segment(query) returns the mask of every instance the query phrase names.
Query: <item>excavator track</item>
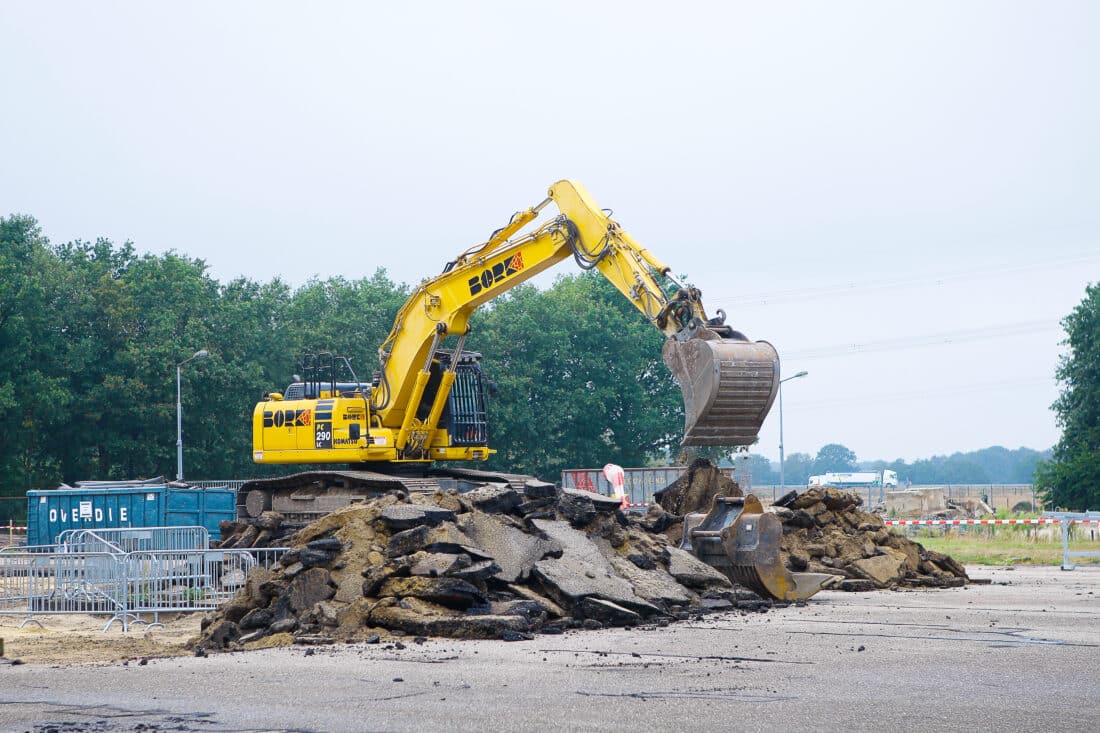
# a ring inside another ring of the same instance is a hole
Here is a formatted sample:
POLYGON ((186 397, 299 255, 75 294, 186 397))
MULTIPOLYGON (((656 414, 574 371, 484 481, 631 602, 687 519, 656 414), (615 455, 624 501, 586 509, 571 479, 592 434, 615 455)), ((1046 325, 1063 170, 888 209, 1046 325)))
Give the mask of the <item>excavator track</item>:
POLYGON ((237 501, 238 516, 243 519, 256 519, 265 511, 274 511, 282 514, 287 525, 303 525, 355 502, 395 491, 410 493, 428 493, 453 489, 462 492, 490 483, 505 484, 520 490, 527 481, 534 480, 534 476, 467 469, 430 469, 419 472, 387 472, 359 470, 324 470, 301 472, 277 478, 250 480, 239 487, 237 501))

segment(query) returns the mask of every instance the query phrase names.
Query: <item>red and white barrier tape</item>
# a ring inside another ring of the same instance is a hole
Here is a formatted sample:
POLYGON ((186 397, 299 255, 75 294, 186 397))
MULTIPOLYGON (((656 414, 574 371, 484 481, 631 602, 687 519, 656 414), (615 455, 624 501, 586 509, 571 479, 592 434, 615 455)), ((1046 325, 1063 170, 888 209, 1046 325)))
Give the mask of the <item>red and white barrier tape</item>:
MULTIPOLYGON (((1100 519, 1078 519, 1068 520, 1045 518, 1037 518, 1035 519, 947 519, 925 520, 884 520, 884 524, 888 526, 912 526, 927 525, 948 526, 979 525, 1035 525, 1058 524, 1064 522, 1084 524, 1093 523, 1100 524, 1100 519)), ((648 507, 651 503, 627 503, 627 507, 648 507)))
POLYGON ((1060 524, 1064 521, 1071 523, 1100 523, 1100 520, 1086 519, 1073 520, 1051 519, 941 519, 937 520, 883 520, 887 526, 945 525, 951 526, 964 525, 1027 525, 1060 524))
POLYGON ((7 530, 11 531, 20 530, 25 530, 29 528, 25 526, 16 526, 9 522, 9 525, 0 525, 0 530, 7 530))
MULTIPOLYGON (((1042 518, 1038 519, 953 519, 931 520, 884 520, 884 524, 888 526, 948 525, 952 526, 965 525, 1030 525, 1059 524, 1065 521, 1071 523, 1095 523, 1100 524, 1100 519, 1079 519, 1069 520, 1042 518)), ((623 508, 645 508, 656 502, 644 502, 636 503, 623 501, 623 508)), ((592 489, 582 489, 594 493, 600 493, 592 489)))

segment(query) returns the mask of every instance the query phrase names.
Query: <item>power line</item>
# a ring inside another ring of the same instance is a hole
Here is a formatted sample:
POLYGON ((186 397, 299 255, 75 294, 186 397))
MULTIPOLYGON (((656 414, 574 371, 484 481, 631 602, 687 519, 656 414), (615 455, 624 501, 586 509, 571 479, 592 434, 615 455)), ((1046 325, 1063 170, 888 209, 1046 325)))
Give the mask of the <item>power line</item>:
POLYGON ((818 400, 801 401, 788 399, 789 404, 784 409, 796 411, 822 409, 831 407, 922 400, 940 397, 948 397, 1043 385, 1053 385, 1053 378, 1027 378, 1025 379, 997 382, 982 382, 936 390, 926 389, 884 393, 872 395, 859 395, 849 398, 835 397, 818 400))
POLYGON ((982 278, 1090 263, 1100 260, 1100 253, 1081 253, 1074 255, 1023 264, 984 268, 977 268, 916 277, 886 278, 830 284, 805 288, 788 289, 732 295, 721 295, 709 298, 711 302, 727 305, 734 305, 741 309, 861 294, 871 292, 933 286, 938 287, 951 282, 982 278))
POLYGON ((858 354, 892 351, 930 346, 948 346, 1009 337, 1052 330, 1060 327, 1058 321, 1044 320, 1011 323, 979 328, 964 329, 916 336, 910 336, 859 343, 837 344, 809 349, 785 351, 780 355, 784 360, 795 359, 802 361, 858 354))

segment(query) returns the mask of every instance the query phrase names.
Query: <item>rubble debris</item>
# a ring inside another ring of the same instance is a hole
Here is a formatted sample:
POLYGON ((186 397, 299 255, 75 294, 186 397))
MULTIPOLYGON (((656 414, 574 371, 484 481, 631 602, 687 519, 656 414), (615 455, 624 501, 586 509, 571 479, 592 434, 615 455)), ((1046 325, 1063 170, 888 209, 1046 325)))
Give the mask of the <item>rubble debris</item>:
MULTIPOLYGON (((375 642, 399 634, 469 638, 524 639, 535 633, 561 633, 567 629, 664 624, 712 611, 765 612, 773 606, 746 589, 732 586, 727 577, 678 547, 670 536, 681 531, 684 507, 708 507, 715 495, 740 495, 740 487, 705 462, 695 462, 685 478, 662 493, 663 503, 645 514, 623 513, 617 500, 530 480, 520 490, 492 483, 461 495, 453 490, 424 493, 391 492, 361 500, 297 529, 274 511, 252 520, 224 524, 225 547, 287 546, 291 548, 273 568, 253 568, 235 599, 204 619, 196 648, 209 650, 323 643, 327 640, 375 642)), ((860 511, 860 498, 834 489, 814 490, 788 497, 772 510, 785 523, 781 555, 790 568, 843 575, 838 587, 845 590, 904 587, 942 587, 966 583, 965 571, 954 561, 886 530, 880 517, 860 511)))
POLYGON ((243 549, 286 546, 294 528, 286 524, 282 514, 272 511, 265 511, 258 518, 250 520, 224 521, 219 523, 220 535, 223 539, 219 545, 220 549, 243 549))
MULTIPOLYGON (((420 494, 393 492, 354 503, 319 519, 281 540, 291 548, 272 569, 252 569, 240 594, 204 621, 198 647, 219 649, 300 643, 317 644, 323 639, 370 642, 397 633, 429 637, 524 639, 535 633, 560 633, 566 629, 668 623, 674 619, 738 606, 701 597, 709 590, 728 592, 732 588, 725 576, 672 545, 663 534, 648 531, 641 517, 627 517, 618 500, 531 480, 520 490, 492 483, 462 494, 451 491, 420 494)), ((264 531, 269 544, 288 523, 270 512, 263 520, 272 530, 259 530, 255 519, 227 526, 225 545, 255 546, 264 531)))
POLYGON ((669 514, 682 515, 695 512, 708 512, 715 496, 725 496, 738 497, 744 495, 737 482, 726 476, 706 458, 697 458, 688 467, 684 474, 675 481, 654 494, 654 500, 669 514))
POLYGON ((950 557, 927 549, 903 536, 889 531, 879 515, 861 511, 862 499, 854 493, 831 488, 815 488, 799 493, 791 492, 769 507, 783 522, 783 536, 780 549, 783 562, 790 570, 836 574, 846 577, 835 587, 848 591, 863 591, 879 588, 920 587, 959 587, 969 581, 965 569, 950 557))

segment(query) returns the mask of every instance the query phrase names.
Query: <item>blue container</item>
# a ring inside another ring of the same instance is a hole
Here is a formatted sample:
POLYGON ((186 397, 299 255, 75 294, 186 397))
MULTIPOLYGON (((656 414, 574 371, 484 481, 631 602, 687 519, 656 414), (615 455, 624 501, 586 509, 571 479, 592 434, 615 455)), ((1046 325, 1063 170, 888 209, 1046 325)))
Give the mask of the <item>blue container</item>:
POLYGON ((117 482, 110 484, 78 484, 77 488, 66 487, 52 490, 28 491, 27 540, 28 545, 54 544, 63 530, 126 527, 199 526, 207 528, 212 540, 220 540, 219 522, 236 519, 236 491, 228 488, 181 488, 138 482, 117 482))

